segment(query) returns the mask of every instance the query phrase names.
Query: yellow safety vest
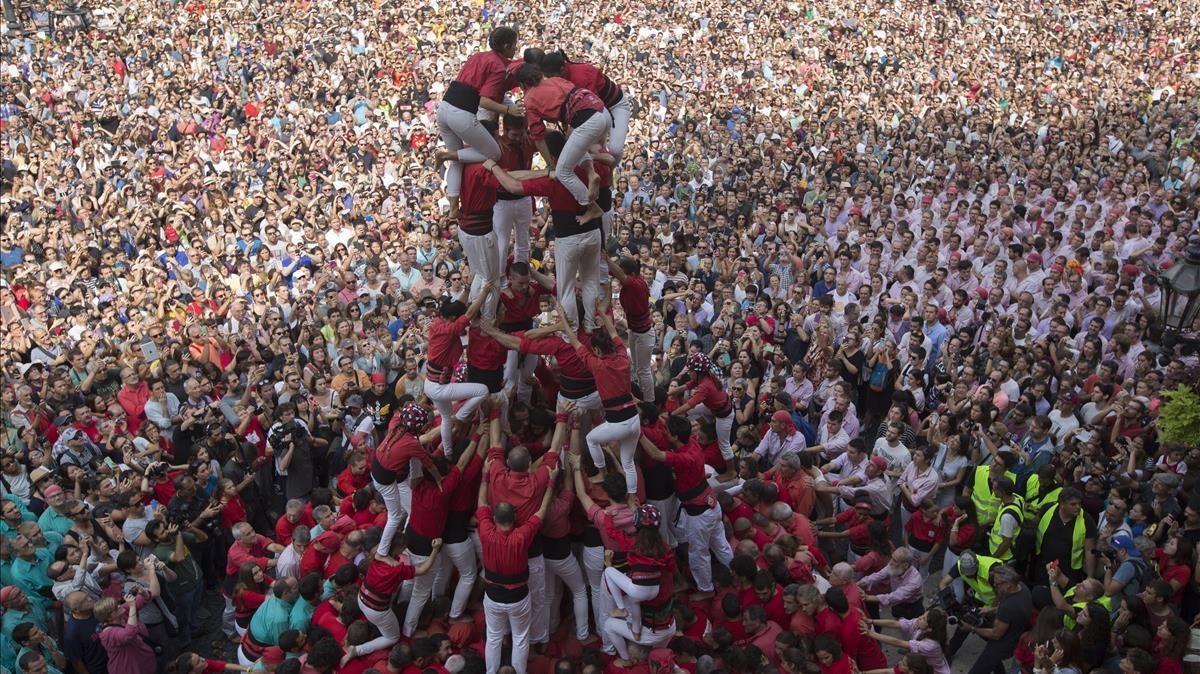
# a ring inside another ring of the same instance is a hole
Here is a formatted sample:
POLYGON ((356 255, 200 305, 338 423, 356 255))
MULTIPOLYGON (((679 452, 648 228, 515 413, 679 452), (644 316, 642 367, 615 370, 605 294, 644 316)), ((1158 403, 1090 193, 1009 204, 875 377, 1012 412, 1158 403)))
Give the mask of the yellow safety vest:
MULTIPOLYGON (((1086 523, 1082 509, 1077 515, 1073 526, 1070 565, 1072 570, 1082 570, 1084 565, 1084 553, 1086 530, 1086 523)), ((1051 518, 1056 517, 1060 505, 1056 503, 1045 511, 1039 522, 1036 539, 1036 552, 1040 555, 1044 536, 1051 522, 1051 518)))
POLYGON ((1000 507, 996 517, 989 531, 988 538, 988 549, 992 555, 1003 561, 1011 560, 1013 556, 1013 548, 1020 533, 1024 515, 1020 497, 1015 497, 1015 502, 1000 507), (996 552, 1005 539, 1001 534, 1001 516, 1005 511, 1013 514, 1017 521, 1017 528, 1013 533, 1011 543, 1007 551, 1001 556, 996 552))
MULTIPOLYGON (((1108 596, 1101 596, 1100 598, 1086 602, 1074 602, 1070 605, 1075 609, 1077 615, 1089 604, 1094 603, 1100 605, 1111 614, 1112 612, 1112 598, 1108 596)), ((1064 628, 1073 630, 1077 623, 1076 619, 1073 618, 1068 615, 1064 615, 1064 628)), ((1075 587, 1072 587, 1068 592, 1067 598, 1073 595, 1075 587)))
POLYGON ((974 595, 987 606, 994 605, 996 596, 995 592, 989 581, 991 567, 998 564, 1003 564, 1002 560, 977 554, 978 572, 974 578, 969 577, 961 571, 961 558, 958 563, 958 569, 962 580, 971 590, 974 595))
MULTIPOLYGON (((1000 505, 1000 499, 993 494, 989 481, 990 473, 990 465, 983 465, 976 468, 972 485, 972 491, 971 496, 975 506, 979 524, 985 526, 991 524, 995 518, 1000 505)), ((1004 474, 1015 481, 1015 474, 1009 470, 1004 474)))
POLYGON ((1063 487, 1057 487, 1039 498, 1037 495, 1037 486, 1034 482, 1039 478, 1035 475, 1030 477, 1029 487, 1026 491, 1026 504, 1025 513, 1027 517, 1040 517, 1046 507, 1057 502, 1063 487))

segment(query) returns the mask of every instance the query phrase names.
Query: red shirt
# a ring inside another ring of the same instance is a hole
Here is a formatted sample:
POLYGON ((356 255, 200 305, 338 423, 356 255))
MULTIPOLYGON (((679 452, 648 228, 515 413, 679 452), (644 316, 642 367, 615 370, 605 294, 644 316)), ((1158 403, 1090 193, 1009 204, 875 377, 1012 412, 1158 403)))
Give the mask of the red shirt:
POLYGON ((603 356, 596 355, 591 349, 581 345, 576 349, 581 358, 592 371, 602 403, 606 411, 618 411, 633 404, 632 393, 632 383, 630 375, 630 361, 623 342, 617 337, 613 337, 614 352, 603 356))
POLYGON ((509 469, 504 463, 504 448, 494 447, 488 450, 489 457, 496 459, 489 474, 488 497, 489 506, 494 507, 504 501, 514 506, 516 522, 519 525, 534 517, 540 506, 544 494, 549 485, 549 470, 557 464, 558 453, 554 452, 549 454, 541 466, 529 472, 520 472, 509 469))
POLYGON ((336 571, 346 564, 353 564, 354 560, 341 554, 340 549, 330 554, 326 560, 322 573, 322 578, 329 578, 333 576, 336 571))
POLYGON ((672 451, 665 453, 664 460, 671 468, 675 476, 676 490, 681 493, 685 493, 695 488, 702 482, 707 481, 704 465, 704 456, 693 440, 672 451))
POLYGON ((391 434, 391 440, 386 440, 384 444, 376 449, 372 464, 373 471, 380 467, 386 470, 395 473, 398 479, 406 479, 409 472, 411 459, 417 459, 424 466, 430 470, 434 469, 432 457, 419 442, 417 438, 407 432, 391 434))
POLYGON ((227 576, 236 576, 243 564, 247 562, 253 562, 263 570, 267 572, 268 554, 267 546, 273 542, 263 535, 258 534, 254 543, 248 547, 244 545, 239 541, 234 543, 230 548, 227 555, 227 562, 225 572, 227 576))
POLYGON ((322 573, 329 555, 318 551, 315 546, 311 542, 302 554, 301 559, 299 573, 301 577, 309 573, 314 572, 322 573))
POLYGON ((507 69, 511 60, 492 50, 477 53, 467 59, 455 80, 467 85, 479 93, 481 97, 485 97, 497 101, 502 101, 505 90, 504 84, 507 77, 507 69))
POLYGON ((694 379, 688 382, 687 387, 693 391, 691 397, 686 401, 689 406, 694 407, 702 403, 716 416, 725 416, 731 409, 729 395, 713 376, 706 374, 697 381, 694 379))
POLYGON ((598 68, 590 63, 584 62, 566 62, 563 68, 563 77, 577 86, 585 88, 595 93, 606 105, 610 107, 620 101, 623 96, 621 89, 598 68))
POLYGON ((476 509, 478 529, 482 550, 482 561, 485 572, 500 577, 509 577, 527 574, 529 565, 528 550, 541 525, 541 519, 535 514, 523 523, 507 531, 500 530, 494 522, 491 506, 482 506, 476 509))
POLYGON ((467 359, 471 366, 480 370, 493 371, 503 369, 507 359, 508 350, 496 340, 477 327, 472 326, 469 331, 467 351, 467 359))
MULTIPOLYGON (((560 374, 568 378, 581 380, 580 386, 584 387, 583 382, 588 381, 592 382, 591 390, 594 390, 594 380, 590 369, 579 353, 560 337, 553 335, 530 340, 522 336, 519 348, 520 352, 524 354, 544 355, 553 356, 557 363, 560 374)), ((574 390, 569 385, 565 390, 574 390)))
POLYGON ((470 512, 475 506, 479 488, 484 460, 482 456, 476 454, 467 465, 454 489, 448 505, 448 511, 453 512, 470 512))
POLYGON ((947 529, 943 519, 941 523, 927 519, 923 511, 919 510, 912 513, 904 528, 912 540, 917 543, 916 547, 923 552, 928 552, 935 544, 946 541, 947 529))
POLYGON ((348 467, 338 475, 336 484, 339 496, 348 496, 367 485, 369 481, 369 471, 365 471, 361 474, 356 476, 352 474, 350 468, 348 467))
POLYGON ((291 543, 293 533, 296 527, 303 525, 311 528, 315 526, 315 522, 308 513, 301 512, 300 516, 295 523, 289 521, 286 514, 280 516, 275 526, 276 542, 285 546, 291 543))
POLYGON ((462 478, 462 474, 456 466, 451 466, 449 473, 442 479, 440 488, 432 479, 425 477, 412 486, 412 510, 408 521, 407 530, 420 536, 431 539, 440 537, 444 531, 447 516, 449 512, 449 503, 462 478))
POLYGON ((463 350, 461 338, 468 328, 470 321, 469 317, 465 314, 452 321, 438 317, 433 320, 427 328, 428 336, 428 352, 427 365, 437 365, 439 368, 452 370, 461 357, 463 350))
POLYGON ((861 633, 860 623, 863 616, 856 607, 851 606, 846 616, 841 619, 837 637, 842 646, 844 652, 854 658, 861 670, 882 669, 887 668, 887 661, 878 642, 866 636, 861 633))
POLYGON ((578 91, 576 85, 565 79, 553 77, 545 77, 538 85, 526 89, 524 99, 529 136, 535 142, 544 139, 546 121, 570 123, 575 114, 587 110, 603 110, 605 106, 595 94, 586 95, 587 92, 578 91))
MULTIPOLYGON (((599 228, 602 221, 599 217, 582 224, 578 223, 577 216, 586 210, 586 206, 579 204, 569 190, 553 177, 545 176, 521 181, 522 191, 525 195, 546 197, 549 203, 554 235, 559 238, 587 232, 599 228)), ((586 170, 578 166, 574 169, 576 176, 586 183, 589 179, 586 170)))
POLYGON ((650 290, 644 279, 639 275, 627 275, 620 288, 619 301, 625 313, 630 330, 639 333, 646 333, 653 327, 650 306, 650 290))
POLYGON ((334 638, 340 643, 344 643, 347 627, 338 620, 338 612, 328 599, 319 604, 312 615, 311 624, 319 626, 329 631, 334 638))
POLYGON ((493 212, 497 199, 498 182, 494 175, 480 163, 463 164, 463 173, 460 197, 460 230, 472 235, 484 235, 491 231, 493 212))
POLYGON ((415 569, 411 564, 403 563, 393 566, 377 561, 373 561, 368 564, 367 571, 363 580, 363 585, 370 587, 373 593, 382 597, 389 597, 397 592, 405 580, 409 580, 415 578, 415 569))
POLYGON ((554 296, 554 290, 545 288, 540 282, 530 282, 525 291, 518 294, 512 286, 505 289, 499 294, 499 302, 503 309, 503 321, 498 325, 505 330, 522 330, 529 329, 533 318, 540 314, 540 298, 546 296, 554 296))

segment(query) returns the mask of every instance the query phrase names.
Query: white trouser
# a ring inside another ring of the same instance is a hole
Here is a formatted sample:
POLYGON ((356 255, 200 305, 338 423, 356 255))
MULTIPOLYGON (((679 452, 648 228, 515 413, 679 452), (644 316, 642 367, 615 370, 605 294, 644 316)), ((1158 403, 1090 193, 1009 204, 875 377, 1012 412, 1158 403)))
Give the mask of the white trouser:
POLYGON ((494 208, 493 224, 497 238, 497 246, 501 268, 506 266, 510 242, 514 246, 513 251, 514 261, 529 262, 531 252, 530 229, 532 218, 532 197, 524 197, 516 200, 498 200, 494 208))
POLYGON ((558 625, 558 616, 561 595, 559 590, 564 584, 571 593, 574 614, 576 638, 583 642, 589 635, 588 592, 579 562, 572 554, 563 559, 555 559, 545 558, 546 584, 546 593, 551 613, 550 630, 554 631, 558 625))
MULTIPOLYGON (((601 240, 602 251, 607 251, 612 234, 612 228, 613 210, 603 211, 601 218, 601 231, 602 235, 601 240)), ((609 284, 610 278, 607 255, 601 255, 599 261, 600 273, 600 277, 603 284, 609 284)))
POLYGON ((441 384, 426 380, 424 387, 425 394, 432 401, 440 416, 443 451, 448 457, 453 451, 452 415, 460 420, 465 420, 476 410, 478 406, 489 394, 487 386, 482 384, 462 383, 441 384), (455 415, 452 410, 453 403, 459 400, 467 400, 455 415))
POLYGON ((673 495, 669 498, 660 500, 648 499, 648 503, 654 505, 661 513, 660 534, 672 549, 679 544, 680 533, 677 529, 675 522, 679 509, 679 502, 677 497, 673 495))
POLYGON ((398 642, 401 636, 401 627, 394 611, 378 611, 365 605, 360 598, 358 604, 365 618, 378 629, 380 636, 357 646, 356 651, 360 656, 388 648, 398 642))
POLYGON ((606 588, 610 595, 615 606, 627 612, 627 620, 634 625, 641 625, 641 614, 640 603, 653 599, 658 595, 660 588, 658 584, 650 586, 636 584, 629 576, 613 567, 606 567, 603 577, 606 588))
POLYGON ((629 343, 632 377, 634 382, 639 388, 642 395, 641 400, 651 402, 655 400, 654 391, 653 351, 656 338, 655 332, 652 327, 648 332, 642 333, 629 331, 630 345, 629 343))
POLYGON ((688 419, 707 418, 713 419, 719 448, 722 456, 727 461, 733 461, 734 455, 730 440, 734 418, 733 410, 725 417, 721 418, 715 417, 713 413, 703 402, 686 411, 688 419))
POLYGON ((247 668, 252 667, 256 661, 248 658, 244 652, 243 648, 240 644, 237 649, 237 653, 238 663, 247 668))
POLYGON ((588 188, 575 173, 575 169, 588 155, 590 148, 594 145, 603 144, 612 127, 612 117, 606 108, 594 114, 578 127, 573 127, 558 158, 555 169, 555 177, 572 195, 581 206, 589 203, 588 188))
MULTIPOLYGON (((472 303, 480 294, 485 283, 490 281, 495 288, 499 287, 501 272, 500 254, 497 245, 497 239, 495 231, 482 235, 476 235, 465 232, 460 226, 458 233, 458 239, 467 258, 473 277, 469 293, 469 299, 472 303)), ((494 320, 499 297, 497 291, 489 294, 481 309, 482 316, 494 320)))
POLYGON ((549 613, 547 604, 545 560, 541 554, 536 557, 529 558, 529 597, 531 604, 530 643, 543 644, 549 642, 549 613))
POLYGON ((537 368, 539 356, 528 354, 520 354, 519 352, 510 350, 507 355, 504 372, 505 388, 506 392, 510 392, 515 388, 518 400, 527 404, 530 400, 532 389, 529 380, 537 368))
POLYGON ((512 648, 511 665, 518 674, 525 674, 530 640, 529 636, 532 612, 530 599, 528 595, 517 602, 508 604, 497 603, 485 596, 483 601, 486 623, 486 632, 485 661, 487 674, 496 674, 501 665, 502 645, 505 634, 512 633, 512 648))
POLYGON ((230 597, 223 595, 224 605, 222 616, 222 630, 225 635, 231 637, 236 634, 239 638, 242 634, 236 621, 236 611, 234 606, 230 597))
POLYGON ((632 642, 644 646, 649 650, 666 647, 675 635, 676 631, 676 625, 674 621, 669 625, 657 630, 641 627, 639 636, 635 637, 631 626, 625 619, 615 618, 609 618, 603 624, 603 630, 621 658, 629 660, 628 643, 632 642))
MULTIPOLYGON (((959 559, 959 555, 946 548, 942 570, 944 575, 948 575, 951 569, 955 568, 959 559)), ((952 580, 951 586, 958 601, 963 601, 965 594, 964 584, 960 577, 952 580)))
POLYGON ((619 161, 622 157, 625 144, 628 136, 629 126, 632 114, 630 102, 628 96, 623 93, 620 100, 608 108, 612 118, 612 124, 607 145, 609 153, 619 161))
POLYGON ((586 435, 586 439, 589 451, 595 466, 602 469, 606 464, 602 445, 614 442, 620 442, 620 458, 629 494, 636 494, 638 485, 636 467, 634 461, 635 453, 641 429, 639 416, 634 416, 622 422, 603 422, 586 435))
MULTIPOLYGON (((387 509, 387 522, 382 533, 378 548, 381 554, 388 554, 392 540, 399 530, 405 514, 409 510, 402 504, 399 482, 397 481, 390 484, 382 484, 372 479, 373 486, 380 495, 384 502, 387 509)), ((409 502, 411 505, 411 490, 409 490, 409 502)))
MULTIPOLYGON (((406 637, 411 637, 415 631, 422 611, 431 598, 434 584, 436 577, 432 571, 413 578, 412 594, 409 601, 403 627, 403 632, 406 637)), ((424 562, 429 556, 415 554, 409 551, 408 555, 410 565, 417 567, 424 562)))
POLYGON ((458 572, 459 580, 455 587, 449 615, 451 619, 460 618, 465 610, 477 578, 478 570, 475 547, 469 537, 466 541, 445 545, 444 552, 458 572))
POLYGON ((601 293, 599 263, 601 252, 601 234, 599 229, 555 239, 555 270, 558 299, 572 328, 579 328, 579 319, 575 294, 577 279, 582 288, 582 298, 585 316, 583 325, 590 331, 598 326, 594 308, 601 293))
MULTIPOLYGON (((603 546, 584 546, 582 553, 583 564, 591 594, 591 604, 594 621, 597 626, 603 626, 612 606, 610 597, 604 587, 603 576, 605 567, 604 562, 604 554, 605 550, 603 546)), ((602 645, 608 647, 610 643, 607 635, 601 627, 598 631, 602 640, 602 645)))
POLYGON ((462 110, 442 100, 437 109, 437 119, 440 135, 448 150, 457 152, 459 161, 451 161, 448 165, 446 175, 446 187, 448 196, 457 197, 461 193, 462 171, 461 162, 480 163, 487 159, 498 160, 502 154, 498 143, 489 131, 481 125, 475 113, 462 110), (464 150, 464 145, 471 147, 464 150))
POLYGON ((688 547, 688 564, 699 592, 713 592, 711 557, 715 553, 718 561, 726 566, 731 562, 733 555, 730 545, 724 534, 723 523, 720 510, 714 506, 699 515, 689 515, 686 511, 681 513, 681 524, 688 547))

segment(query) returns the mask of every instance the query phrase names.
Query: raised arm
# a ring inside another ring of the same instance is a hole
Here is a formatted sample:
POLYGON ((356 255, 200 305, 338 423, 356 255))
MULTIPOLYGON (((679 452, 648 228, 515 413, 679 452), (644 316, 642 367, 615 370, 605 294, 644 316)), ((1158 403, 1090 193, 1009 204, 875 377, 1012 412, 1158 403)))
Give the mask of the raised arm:
POLYGON ((479 314, 484 302, 493 289, 492 281, 486 281, 482 286, 481 291, 477 297, 468 308, 466 314, 468 320, 472 320, 479 314))
POLYGON ((502 189, 511 194, 518 195, 524 195, 524 190, 522 182, 502 168, 494 161, 489 159, 482 164, 486 170, 490 171, 500 185, 502 189))
POLYGON ((663 462, 666 456, 664 452, 655 446, 648 437, 642 435, 639 441, 641 449, 645 452, 648 457, 656 461, 663 462))
POLYGON ((610 256, 606 255, 610 275, 618 282, 616 283, 623 285, 628 278, 618 263, 610 256))

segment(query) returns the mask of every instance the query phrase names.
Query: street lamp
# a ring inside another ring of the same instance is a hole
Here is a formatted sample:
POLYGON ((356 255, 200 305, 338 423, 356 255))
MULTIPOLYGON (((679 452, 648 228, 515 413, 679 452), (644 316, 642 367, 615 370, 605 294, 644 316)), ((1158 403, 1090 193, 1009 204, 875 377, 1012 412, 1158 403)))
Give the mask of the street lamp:
POLYGON ((1163 344, 1170 351, 1178 341, 1197 342, 1194 338, 1183 337, 1181 333, 1191 329, 1200 310, 1200 237, 1190 238, 1183 260, 1177 262, 1161 275, 1161 292, 1160 309, 1164 324, 1163 344))

